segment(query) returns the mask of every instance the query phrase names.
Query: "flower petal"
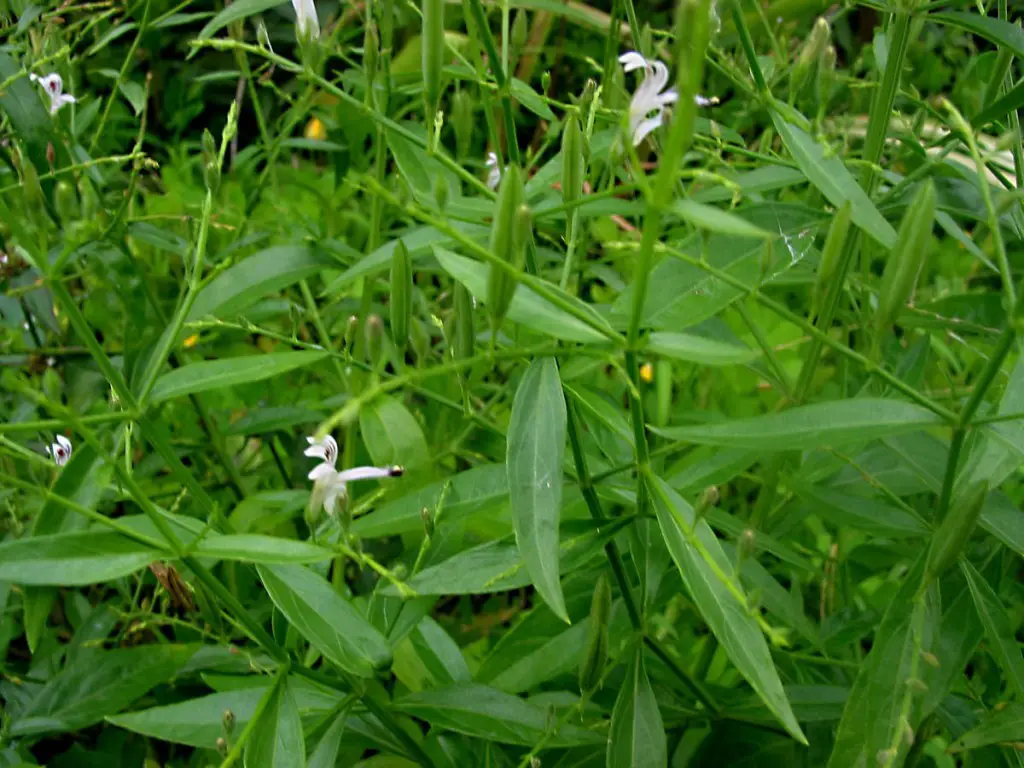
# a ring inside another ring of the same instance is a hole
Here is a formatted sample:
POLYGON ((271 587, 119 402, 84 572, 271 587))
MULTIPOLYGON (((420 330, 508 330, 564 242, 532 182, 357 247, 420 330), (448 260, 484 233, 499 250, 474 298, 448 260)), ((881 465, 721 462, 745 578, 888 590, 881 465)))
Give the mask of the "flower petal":
POLYGON ((403 473, 402 467, 387 467, 383 468, 373 467, 357 467, 344 470, 338 473, 338 480, 341 482, 347 482, 366 479, 378 479, 399 476, 403 473))
POLYGON ((638 145, 652 132, 662 125, 663 119, 662 111, 659 109, 657 113, 651 117, 643 120, 633 129, 633 139, 634 147, 638 145))
POLYGON ((70 454, 72 450, 72 444, 70 440, 63 435, 58 434, 55 439, 57 444, 66 450, 70 454))
POLYGON ((329 482, 336 478, 338 474, 332 465, 326 462, 318 465, 308 473, 308 479, 318 483, 329 482))
POLYGON ((669 75, 667 67, 664 63, 659 60, 655 60, 652 64, 652 70, 649 76, 652 83, 652 90, 657 94, 661 92, 668 83, 669 75))
POLYGON ((674 103, 678 100, 678 94, 674 88, 672 88, 660 94, 657 98, 660 107, 662 106, 674 103))
POLYGON ((621 55, 618 60, 624 67, 624 71, 628 73, 637 69, 647 67, 647 60, 639 53, 635 51, 630 51, 621 55))
POLYGON ((307 442, 311 445, 304 452, 305 456, 321 459, 333 468, 336 464, 338 453, 338 446, 334 438, 330 435, 326 435, 320 442, 311 437, 307 437, 307 442))

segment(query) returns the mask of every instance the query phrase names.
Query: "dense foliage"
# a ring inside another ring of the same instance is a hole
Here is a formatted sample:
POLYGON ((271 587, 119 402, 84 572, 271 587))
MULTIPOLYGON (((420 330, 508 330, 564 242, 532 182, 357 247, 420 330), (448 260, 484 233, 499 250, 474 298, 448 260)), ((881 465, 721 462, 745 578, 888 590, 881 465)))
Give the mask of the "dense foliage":
POLYGON ((1005 0, 872 0, 831 7, 820 1, 473 0, 52 2, 0 1, 0 766, 609 766, 1008 767, 1024 765, 1024 593, 1020 580, 1024 541, 1024 305, 1024 161, 1018 117, 1024 37, 1005 0))

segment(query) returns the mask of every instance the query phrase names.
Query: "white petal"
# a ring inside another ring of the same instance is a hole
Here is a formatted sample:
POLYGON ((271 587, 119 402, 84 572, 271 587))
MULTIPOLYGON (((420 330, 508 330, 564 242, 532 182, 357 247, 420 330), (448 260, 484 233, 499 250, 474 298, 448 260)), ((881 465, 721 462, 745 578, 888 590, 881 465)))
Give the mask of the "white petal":
POLYGON ((71 442, 68 438, 63 435, 58 434, 55 439, 58 445, 62 447, 70 454, 72 450, 72 446, 71 442))
POLYGON ((657 99, 659 106, 662 106, 674 103, 678 100, 678 94, 674 88, 666 91, 658 96, 657 99))
POLYGON ((50 111, 52 116, 58 112, 60 108, 67 104, 76 102, 76 98, 69 94, 59 94, 52 99, 51 107, 50 111))
POLYGON ((634 147, 638 145, 652 132, 662 125, 663 117, 661 110, 655 115, 642 121, 633 128, 633 139, 634 147))
POLYGON ((318 442, 312 437, 307 437, 307 442, 311 445, 304 452, 305 456, 320 459, 333 468, 336 464, 338 453, 338 446, 332 435, 328 435, 318 442))
POLYGON ((333 466, 325 462, 316 466, 307 476, 309 480, 319 483, 329 482, 337 477, 337 473, 333 466))
POLYGON ((338 480, 341 482, 347 482, 366 479, 377 479, 398 476, 402 474, 402 469, 399 467, 388 467, 384 468, 372 467, 358 467, 345 470, 338 473, 338 480))
POLYGON ((694 98, 695 104, 699 107, 708 107, 716 105, 720 102, 717 97, 705 97, 697 93, 694 98))
POLYGON ((502 170, 494 166, 489 172, 486 181, 486 185, 492 190, 496 190, 500 184, 502 176, 502 170))
POLYGON ((346 488, 344 483, 334 483, 327 488, 323 503, 325 512, 329 515, 334 515, 336 505, 339 498, 344 498, 347 494, 346 488))
POLYGON ((637 69, 647 67, 647 60, 639 53, 635 51, 630 51, 620 56, 618 60, 624 66, 624 71, 628 73, 637 69))
POLYGON ((497 168, 499 161, 497 154, 492 151, 487 153, 485 165, 489 168, 497 168))

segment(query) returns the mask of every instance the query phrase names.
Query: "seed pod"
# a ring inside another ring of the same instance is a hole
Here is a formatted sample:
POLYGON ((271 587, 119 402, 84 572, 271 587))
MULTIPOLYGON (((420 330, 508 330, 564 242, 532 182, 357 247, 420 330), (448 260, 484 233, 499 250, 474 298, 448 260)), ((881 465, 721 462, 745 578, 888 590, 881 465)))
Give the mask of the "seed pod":
POLYGON ((812 315, 817 316, 824 308, 824 301, 831 290, 840 290, 842 286, 832 286, 841 253, 848 235, 852 217, 852 208, 848 200, 838 210, 835 214, 827 235, 818 270, 816 282, 812 294, 812 315))
POLYGON ((475 335, 473 309, 473 299, 468 289, 459 282, 454 288, 454 313, 455 317, 454 340, 454 358, 459 359, 466 359, 473 356, 475 335))
POLYGON ((473 115, 474 108, 472 99, 464 89, 460 89, 454 94, 452 104, 452 121, 456 139, 456 157, 462 159, 469 155, 474 130, 473 115))
POLYGON ((449 192, 447 181, 442 175, 435 178, 433 188, 435 202, 439 211, 443 213, 447 205, 449 192))
MULTIPOLYGON (((517 253, 517 216, 523 193, 520 169, 515 166, 509 166, 503 175, 500 183, 498 197, 495 204, 491 234, 490 249, 499 258, 507 263, 514 265, 518 262, 517 253)), ((495 265, 491 265, 488 284, 487 302, 492 322, 492 327, 496 330, 501 324, 507 312, 516 288, 515 280, 495 265)))
POLYGON ((372 22, 366 26, 364 34, 363 51, 363 64, 366 81, 366 103, 372 103, 373 94, 378 65, 380 42, 376 23, 372 22))
POLYGON ((422 63, 424 83, 425 114, 428 127, 432 125, 440 104, 442 73, 445 43, 444 34, 444 0, 423 0, 422 9, 422 63))
POLYGON ((430 345, 430 338, 423 323, 418 318, 413 317, 410 322, 409 335, 411 347, 416 356, 417 360, 422 362, 425 358, 429 351, 430 345))
POLYGON ((517 59, 523 50, 526 44, 529 32, 529 21, 526 9, 519 8, 517 11, 513 20, 511 31, 511 39, 513 55, 511 57, 513 61, 517 59))
POLYGON ((654 375, 656 396, 655 422, 656 426, 665 426, 670 422, 673 388, 672 361, 661 357, 656 363, 656 371, 654 375))
POLYGON ((939 527, 932 535, 922 588, 923 589, 942 574, 947 568, 954 564, 965 547, 976 525, 988 493, 988 482, 981 482, 966 492, 957 504, 950 507, 939 527))
POLYGON ((41 210, 44 198, 38 174, 33 163, 24 152, 20 150, 11 154, 16 169, 20 172, 25 201, 31 211, 41 210))
POLYGON ((585 693, 592 691, 599 683, 607 660, 609 643, 608 632, 611 610, 612 596, 611 587, 606 574, 602 573, 595 587, 592 599, 586 650, 579 672, 580 690, 585 693))
POLYGON ((390 300, 390 319, 393 341, 400 352, 404 351, 409 339, 409 326, 412 309, 413 278, 411 257, 408 250, 403 241, 399 240, 393 252, 391 271, 390 300))
POLYGON ((926 260, 931 244, 931 234, 936 206, 936 193, 933 183, 929 180, 922 184, 907 210, 901 223, 896 243, 889 257, 883 274, 879 298, 879 307, 876 316, 879 335, 890 327, 903 307, 911 298, 919 275, 926 260))
POLYGON ((371 365, 376 368, 381 361, 383 350, 383 338, 384 332, 382 320, 379 315, 373 314, 367 318, 364 329, 366 342, 368 359, 371 365))
POLYGON ((577 115, 573 112, 567 120, 563 131, 561 147, 562 161, 562 198, 564 203, 568 204, 579 199, 582 195, 584 174, 584 161, 582 129, 577 115))
POLYGON ((219 186, 220 178, 220 171, 218 163, 218 155, 213 136, 209 129, 204 129, 201 140, 201 155, 204 181, 207 189, 215 192, 219 186))

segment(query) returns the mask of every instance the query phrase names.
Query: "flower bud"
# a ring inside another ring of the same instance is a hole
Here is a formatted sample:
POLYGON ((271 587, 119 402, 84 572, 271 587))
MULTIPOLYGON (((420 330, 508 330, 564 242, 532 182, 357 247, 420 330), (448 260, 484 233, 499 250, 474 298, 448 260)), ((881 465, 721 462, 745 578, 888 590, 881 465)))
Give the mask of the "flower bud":
POLYGON ((918 277, 926 260, 931 244, 931 234, 936 208, 936 194, 934 184, 929 180, 921 185, 903 217, 895 246, 890 254, 883 273, 879 296, 879 308, 876 314, 878 334, 885 332, 893 323, 902 309, 912 297, 918 277))
MULTIPOLYGON (((512 265, 518 265, 520 248, 518 242, 521 228, 520 209, 523 196, 523 188, 520 169, 512 164, 505 171, 502 177, 494 210, 494 218, 491 231, 490 249, 498 258, 512 265)), ((494 265, 490 267, 487 300, 493 329, 499 328, 511 303, 516 287, 513 277, 494 265)))
POLYGON ((398 240, 392 258, 390 289, 390 315, 392 338, 399 351, 403 351, 407 345, 409 336, 409 324, 412 311, 413 275, 411 257, 408 250, 403 241, 398 240))
POLYGON ((564 203, 568 204, 577 200, 582 196, 584 174, 585 174, 582 130, 578 116, 573 112, 568 118, 563 131, 561 147, 562 163, 562 198, 564 203))
POLYGON ((228 747, 227 740, 223 737, 218 737, 215 743, 215 747, 218 753, 223 757, 227 757, 228 747))
POLYGON ((546 70, 541 74, 541 94, 548 94, 551 86, 552 79, 550 71, 546 70))
POLYGON ((425 113, 428 129, 439 109, 445 46, 444 27, 444 0, 422 0, 422 62, 424 89, 425 113))
POLYGON ((607 660, 609 643, 608 630, 611 611, 612 593, 607 574, 602 572, 595 587, 592 599, 588 630, 588 636, 585 654, 579 670, 579 680, 581 692, 587 693, 595 689, 600 681, 607 660))
POLYGON ((474 104, 472 99, 465 89, 459 89, 453 96, 451 111, 451 117, 456 139, 456 157, 462 159, 468 156, 472 142, 473 135, 475 127, 473 121, 474 104))
POLYGON ((455 359, 467 359, 473 356, 475 334, 473 310, 473 299, 468 289, 462 283, 457 283, 454 290, 454 314, 455 318, 453 351, 455 359))
POLYGON ((810 35, 799 53, 793 70, 791 82, 791 92, 795 94, 801 91, 809 81, 830 42, 831 31, 827 20, 823 17, 819 17, 816 21, 810 35))
POLYGON ((225 732, 229 737, 232 733, 236 723, 235 715, 231 709, 226 709, 222 716, 222 724, 225 732))
POLYGON ((208 190, 215 193, 219 186, 220 180, 220 170, 218 162, 218 153, 212 133, 207 128, 203 130, 201 141, 201 156, 204 181, 208 190))
POLYGON ((522 52, 527 42, 529 31, 529 23, 527 11, 521 7, 516 12, 512 25, 511 32, 511 39, 513 55, 511 57, 513 61, 517 59, 522 52))
POLYGON ((346 349, 351 350, 355 341, 356 332, 360 321, 356 315, 351 315, 348 319, 346 326, 344 337, 344 341, 346 349))

